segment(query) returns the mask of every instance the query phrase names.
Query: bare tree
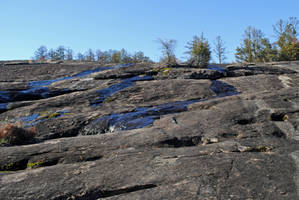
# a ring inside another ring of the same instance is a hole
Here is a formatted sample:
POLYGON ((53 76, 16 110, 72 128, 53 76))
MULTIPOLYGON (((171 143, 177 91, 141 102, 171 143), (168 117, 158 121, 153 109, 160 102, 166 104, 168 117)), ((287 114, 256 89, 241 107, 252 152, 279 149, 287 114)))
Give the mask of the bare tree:
POLYGON ((55 51, 51 48, 48 52, 48 58, 52 60, 58 60, 58 57, 56 51, 55 51))
POLYGON ((47 50, 46 46, 42 46, 44 45, 41 46, 36 50, 34 54, 35 54, 35 59, 38 60, 44 60, 46 59, 48 54, 47 53, 48 50, 47 50))
POLYGON ((144 55, 145 54, 141 51, 137 51, 139 52, 135 52, 132 57, 134 63, 149 62, 151 62, 150 58, 144 55))
POLYGON ((105 64, 111 62, 111 56, 113 55, 109 55, 111 54, 107 51, 105 51, 97 50, 96 53, 96 57, 98 62, 102 64, 105 64))
POLYGON ((103 52, 99 49, 97 50, 96 51, 95 56, 97 61, 100 62, 101 62, 101 57, 103 54, 103 52))
POLYGON ((77 60, 80 61, 84 61, 85 59, 83 54, 82 53, 78 53, 77 56, 77 60))
POLYGON ((213 50, 218 60, 219 64, 222 64, 223 62, 226 58, 225 53, 226 55, 226 50, 224 41, 222 40, 221 36, 217 36, 214 42, 215 47, 214 48, 213 50))
POLYGON ((168 65, 175 65, 176 63, 176 59, 174 51, 175 51, 176 43, 177 43, 176 40, 170 39, 164 39, 164 40, 159 38, 158 41, 160 43, 163 56, 162 61, 163 61, 168 65))
POLYGON ((66 51, 66 56, 65 54, 66 60, 73 60, 73 50, 71 48, 67 48, 66 51))
POLYGON ((86 53, 86 61, 95 61, 95 57, 94 53, 92 49, 88 49, 88 51, 86 53))
POLYGON ((66 50, 64 46, 59 46, 56 50, 56 52, 58 60, 65 60, 65 52, 66 50))
POLYGON ((130 54, 123 48, 122 50, 121 48, 120 55, 121 59, 121 63, 129 63, 133 62, 133 60, 130 54))

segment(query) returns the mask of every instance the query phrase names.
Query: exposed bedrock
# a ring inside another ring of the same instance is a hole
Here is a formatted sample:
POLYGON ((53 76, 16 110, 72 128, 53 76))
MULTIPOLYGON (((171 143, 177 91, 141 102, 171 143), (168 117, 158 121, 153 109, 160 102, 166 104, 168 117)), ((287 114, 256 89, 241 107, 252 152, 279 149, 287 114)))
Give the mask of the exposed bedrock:
POLYGON ((91 200, 96 199, 200 199, 205 200, 228 199, 234 200, 247 199, 299 200, 299 89, 298 62, 277 63, 249 65, 236 65, 223 68, 211 65, 204 69, 182 66, 170 68, 154 64, 142 64, 110 66, 101 66, 96 64, 84 65, 49 64, 35 65, 4 65, 0 67, 0 126, 17 122, 26 128, 35 127, 38 136, 22 145, 12 145, 1 139, 0 150, 0 199, 50 199, 54 200, 63 199, 91 200))

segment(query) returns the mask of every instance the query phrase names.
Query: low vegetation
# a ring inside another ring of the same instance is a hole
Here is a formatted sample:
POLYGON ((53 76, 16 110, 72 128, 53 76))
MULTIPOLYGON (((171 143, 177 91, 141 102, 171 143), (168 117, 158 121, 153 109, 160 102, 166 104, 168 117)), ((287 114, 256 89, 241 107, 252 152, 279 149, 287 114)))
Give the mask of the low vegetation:
POLYGON ((162 55, 161 62, 162 63, 166 64, 167 66, 171 66, 176 65, 177 61, 176 62, 175 49, 177 41, 172 39, 158 39, 158 43, 160 43, 162 55))
POLYGON ((8 123, 6 123, 0 127, 0 143, 3 144, 20 145, 25 144, 32 140, 37 134, 35 127, 32 127, 28 129, 22 127, 21 123, 16 123, 12 124, 8 123))

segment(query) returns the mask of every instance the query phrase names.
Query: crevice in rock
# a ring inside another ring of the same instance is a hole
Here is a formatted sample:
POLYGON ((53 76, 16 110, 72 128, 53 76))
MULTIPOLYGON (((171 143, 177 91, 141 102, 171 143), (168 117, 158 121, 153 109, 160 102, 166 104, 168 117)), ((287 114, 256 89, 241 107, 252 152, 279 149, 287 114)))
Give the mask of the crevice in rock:
POLYGON ((95 156, 86 156, 82 155, 67 157, 66 155, 62 155, 58 157, 49 158, 45 159, 41 158, 35 161, 29 160, 28 158, 16 161, 11 161, 11 163, 3 164, 5 165, 0 165, 0 171, 17 171, 29 169, 34 168, 47 167, 56 165, 61 163, 62 164, 80 163, 81 162, 95 161, 100 159, 104 156, 99 155, 95 156))
POLYGON ((34 161, 28 161, 30 160, 26 158, 18 161, 14 161, 10 163, 8 163, 2 166, 0 166, 0 171, 17 171, 24 170, 30 168, 36 168, 40 167, 53 166, 57 164, 58 164, 59 160, 58 158, 52 159, 48 159, 50 160, 45 161, 42 159, 38 161, 32 162, 34 161))
POLYGON ((8 110, 7 107, 8 103, 0 103, 0 114, 1 114, 7 111, 8 110))
POLYGON ((176 137, 159 142, 156 146, 162 148, 164 147, 169 148, 177 148, 184 147, 197 146, 202 143, 201 142, 202 137, 200 136, 195 136, 191 137, 183 137, 179 139, 176 137))
POLYGON ((286 136, 282 131, 278 130, 272 132, 272 136, 274 136, 280 138, 286 138, 286 136))
MULTIPOLYGON (((114 79, 124 79, 133 78, 133 77, 145 75, 146 76, 153 76, 158 74, 158 72, 152 71, 141 71, 135 70, 137 71, 124 72, 121 74, 112 74, 114 73, 108 74, 103 74, 105 75, 100 74, 94 77, 96 81, 97 80, 101 80, 114 79)), ((143 80, 146 81, 148 80, 143 80)))
POLYGON ((226 179, 229 179, 232 173, 234 165, 234 160, 231 160, 229 168, 227 171, 227 174, 226 179))
POLYGON ((285 121, 286 119, 286 114, 284 113, 272 113, 270 117, 271 119, 271 121, 285 121))
POLYGON ((83 195, 82 196, 68 195, 61 196, 54 199, 55 200, 62 200, 70 198, 74 200, 91 200, 95 199, 104 198, 125 194, 139 191, 154 188, 158 186, 154 184, 146 184, 144 185, 138 185, 130 187, 112 190, 95 190, 89 191, 83 195))
POLYGON ((57 165, 59 163, 59 159, 52 159, 50 160, 49 160, 45 162, 44 162, 38 167, 44 167, 57 165))
POLYGON ((224 138, 234 138, 238 136, 238 134, 234 133, 222 133, 220 136, 224 138))
POLYGON ((27 168, 28 159, 26 158, 19 160, 14 162, 8 163, 4 165, 0 166, 0 171, 16 171, 23 170, 27 168))
POLYGON ((67 154, 64 155, 59 159, 59 163, 64 164, 68 164, 79 163, 93 161, 99 160, 103 158, 103 156, 101 155, 88 155, 92 153, 82 154, 77 154, 73 153, 69 155, 67 154))
POLYGON ((41 87, 39 88, 31 88, 26 90, 20 91, 0 91, 0 103, 8 103, 24 101, 33 101, 37 100, 46 99, 72 93, 80 91, 81 90, 72 90, 64 89, 50 90, 49 88, 45 87, 41 87))
POLYGON ((293 74, 297 73, 296 71, 288 69, 283 69, 271 67, 253 66, 231 66, 227 68, 227 77, 233 77, 248 76, 252 76, 261 74, 268 75, 274 75, 289 74, 293 74))
POLYGON ((95 157, 90 157, 85 159, 84 161, 94 161, 99 160, 104 156, 93 156, 95 157))
POLYGON ((238 148, 237 149, 232 151, 232 152, 239 153, 249 152, 250 153, 255 153, 259 152, 260 154, 260 152, 265 153, 265 152, 269 152, 275 147, 270 147, 261 145, 261 146, 252 147, 248 146, 238 146, 238 148))
POLYGON ((289 118, 289 114, 291 115, 299 112, 299 110, 295 110, 295 111, 288 112, 284 112, 272 113, 270 117, 271 121, 287 121, 289 118))
POLYGON ((247 119, 246 118, 242 119, 237 120, 237 122, 236 123, 240 125, 246 125, 255 123, 257 121, 253 118, 251 118, 247 119))

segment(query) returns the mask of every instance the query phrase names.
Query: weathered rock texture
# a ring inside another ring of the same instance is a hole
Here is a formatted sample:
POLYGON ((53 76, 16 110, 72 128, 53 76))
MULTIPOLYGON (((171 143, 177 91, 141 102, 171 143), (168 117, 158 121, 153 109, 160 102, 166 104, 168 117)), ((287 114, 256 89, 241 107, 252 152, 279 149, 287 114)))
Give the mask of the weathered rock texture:
POLYGON ((3 143, 0 148, 0 199, 34 200, 39 199, 55 200, 64 199, 86 200, 101 199, 195 199, 208 200, 269 199, 274 200, 299 199, 299 62, 289 62, 241 66, 243 65, 228 66, 224 69, 216 66, 210 66, 206 69, 196 69, 185 66, 174 68, 145 64, 112 66, 57 64, 12 64, 0 66, 0 119, 2 124, 20 122, 26 127, 34 126, 38 134, 34 140, 26 141, 26 145, 16 146, 3 143))

